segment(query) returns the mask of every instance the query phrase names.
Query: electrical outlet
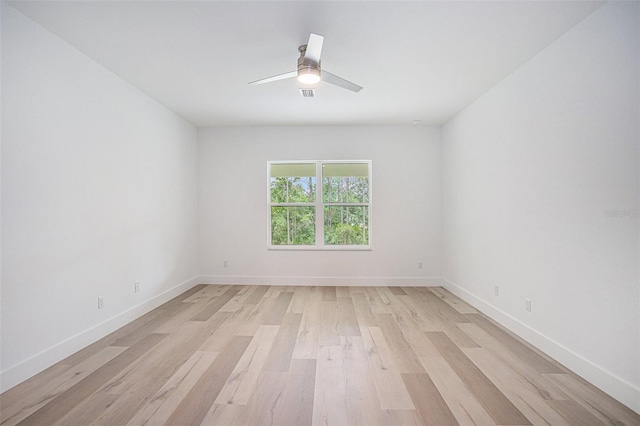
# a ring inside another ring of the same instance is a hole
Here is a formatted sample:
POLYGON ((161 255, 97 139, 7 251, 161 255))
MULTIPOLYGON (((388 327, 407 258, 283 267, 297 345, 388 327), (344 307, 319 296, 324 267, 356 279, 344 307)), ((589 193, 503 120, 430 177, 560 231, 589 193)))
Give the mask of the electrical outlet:
POLYGON ((135 282, 134 285, 134 293, 139 293, 140 288, 139 283, 140 282, 135 282))
POLYGON ((526 310, 526 311, 531 312, 532 308, 531 305, 531 300, 529 299, 525 299, 526 305, 525 304, 526 310))
POLYGON ((420 260, 417 264, 418 269, 423 269, 423 262, 421 261, 420 260))
POLYGON ((97 301, 97 305, 98 309, 102 309, 104 307, 103 298, 103 297, 99 296, 101 297, 98 297, 97 301))
POLYGON ((499 296, 499 287, 500 286, 496 285, 494 287, 494 294, 495 296, 499 296))

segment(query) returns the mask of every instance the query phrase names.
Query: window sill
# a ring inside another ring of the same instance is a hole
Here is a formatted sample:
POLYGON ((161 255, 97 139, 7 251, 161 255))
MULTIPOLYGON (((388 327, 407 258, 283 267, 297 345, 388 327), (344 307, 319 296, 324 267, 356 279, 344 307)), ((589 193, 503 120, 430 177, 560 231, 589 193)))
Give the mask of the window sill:
POLYGON ((321 247, 317 246, 289 246, 282 245, 278 246, 268 246, 267 249, 269 251, 372 251, 373 249, 371 245, 365 246, 325 246, 321 247))

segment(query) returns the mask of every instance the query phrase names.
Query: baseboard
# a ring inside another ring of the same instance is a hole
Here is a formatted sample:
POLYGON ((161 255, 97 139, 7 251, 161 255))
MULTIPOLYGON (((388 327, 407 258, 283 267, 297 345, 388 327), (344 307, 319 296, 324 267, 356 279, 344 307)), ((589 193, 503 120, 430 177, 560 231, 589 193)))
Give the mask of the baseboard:
POLYGON ((132 321, 193 287, 199 283, 199 277, 196 276, 174 287, 106 320, 51 347, 5 370, 0 373, 0 393, 9 389, 49 367, 132 321))
POLYGON ((640 414, 640 389, 632 384, 620 378, 581 356, 501 310, 448 280, 442 278, 443 287, 473 306, 520 337, 594 385, 634 411, 640 414))
POLYGON ((200 283, 213 284, 244 285, 316 286, 413 286, 417 287, 438 286, 442 286, 442 280, 438 277, 316 277, 306 276, 302 277, 292 276, 241 276, 219 275, 200 275, 200 283))

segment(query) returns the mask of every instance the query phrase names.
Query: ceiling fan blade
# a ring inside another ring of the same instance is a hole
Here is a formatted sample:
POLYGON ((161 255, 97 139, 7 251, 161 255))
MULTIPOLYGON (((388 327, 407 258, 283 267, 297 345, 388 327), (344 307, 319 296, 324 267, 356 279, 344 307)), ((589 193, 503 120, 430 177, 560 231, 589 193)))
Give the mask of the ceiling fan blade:
POLYGON ((286 73, 277 75, 270 77, 258 80, 249 83, 247 84, 254 85, 262 84, 285 79, 295 77, 297 76, 297 71, 293 71, 286 73))
POLYGON ((319 63, 322 50, 324 37, 313 33, 311 33, 307 44, 306 51, 304 57, 316 63, 319 63))
POLYGON ((363 87, 330 73, 323 69, 321 72, 321 79, 326 82, 343 88, 354 92, 358 92, 363 89, 363 87))

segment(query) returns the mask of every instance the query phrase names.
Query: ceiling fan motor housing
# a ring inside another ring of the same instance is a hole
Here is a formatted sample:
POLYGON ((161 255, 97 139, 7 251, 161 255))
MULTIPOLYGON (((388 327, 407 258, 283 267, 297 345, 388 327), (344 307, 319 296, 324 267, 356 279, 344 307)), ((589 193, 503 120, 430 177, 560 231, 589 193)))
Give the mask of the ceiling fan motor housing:
POLYGON ((315 75, 319 79, 321 70, 320 65, 320 61, 315 61, 305 56, 307 45, 303 45, 299 47, 300 55, 297 62, 297 67, 299 79, 301 75, 315 75))

